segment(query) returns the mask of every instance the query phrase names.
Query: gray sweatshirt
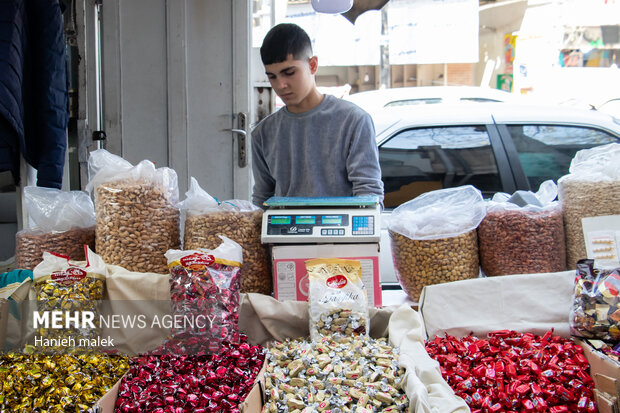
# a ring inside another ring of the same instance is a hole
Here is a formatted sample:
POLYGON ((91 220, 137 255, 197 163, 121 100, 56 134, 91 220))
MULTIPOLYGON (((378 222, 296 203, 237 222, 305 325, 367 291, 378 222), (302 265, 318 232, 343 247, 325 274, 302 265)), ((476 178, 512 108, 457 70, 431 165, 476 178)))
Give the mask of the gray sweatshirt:
POLYGON ((254 183, 252 200, 255 205, 262 206, 264 201, 272 196, 307 197, 378 195, 383 200, 383 189, 373 122, 370 116, 355 104, 326 94, 323 101, 316 107, 309 111, 299 114, 290 113, 285 107, 263 119, 252 131, 252 155, 254 183))

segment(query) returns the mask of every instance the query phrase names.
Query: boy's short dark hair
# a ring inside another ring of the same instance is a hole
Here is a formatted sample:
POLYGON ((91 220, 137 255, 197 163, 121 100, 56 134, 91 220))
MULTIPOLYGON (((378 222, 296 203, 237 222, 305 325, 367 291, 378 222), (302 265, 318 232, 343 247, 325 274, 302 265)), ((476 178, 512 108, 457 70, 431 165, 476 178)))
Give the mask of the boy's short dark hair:
POLYGON ((262 61, 264 65, 279 63, 285 61, 290 54, 296 60, 302 60, 312 57, 312 47, 310 39, 306 32, 302 28, 295 24, 289 23, 283 23, 275 26, 268 32, 263 41, 260 51, 262 61))

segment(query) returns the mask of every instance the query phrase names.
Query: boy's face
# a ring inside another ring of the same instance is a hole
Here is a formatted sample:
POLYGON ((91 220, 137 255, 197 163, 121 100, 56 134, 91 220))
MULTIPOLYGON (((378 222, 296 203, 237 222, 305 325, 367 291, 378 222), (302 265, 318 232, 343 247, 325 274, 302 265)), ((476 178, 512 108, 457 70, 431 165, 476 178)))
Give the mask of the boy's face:
POLYGON ((318 60, 316 56, 310 58, 305 60, 294 60, 292 55, 288 55, 287 59, 282 62, 265 65, 265 70, 273 89, 286 105, 288 109, 294 112, 298 109, 302 109, 306 100, 315 87, 314 76, 318 68, 318 60))

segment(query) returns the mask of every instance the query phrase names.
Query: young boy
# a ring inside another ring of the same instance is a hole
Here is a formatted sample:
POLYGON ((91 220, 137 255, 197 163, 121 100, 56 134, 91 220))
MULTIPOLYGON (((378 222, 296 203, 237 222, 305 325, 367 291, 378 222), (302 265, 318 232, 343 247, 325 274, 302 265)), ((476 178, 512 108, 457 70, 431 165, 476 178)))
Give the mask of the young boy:
POLYGON ((262 120, 252 132, 253 173, 255 182, 252 199, 254 204, 262 207, 265 200, 272 196, 311 197, 377 195, 383 201, 383 189, 373 122, 369 115, 353 103, 320 93, 316 86, 315 77, 318 67, 318 58, 313 55, 310 39, 303 29, 294 24, 281 24, 274 27, 267 33, 260 50, 266 73, 275 92, 283 101, 286 106, 262 120))

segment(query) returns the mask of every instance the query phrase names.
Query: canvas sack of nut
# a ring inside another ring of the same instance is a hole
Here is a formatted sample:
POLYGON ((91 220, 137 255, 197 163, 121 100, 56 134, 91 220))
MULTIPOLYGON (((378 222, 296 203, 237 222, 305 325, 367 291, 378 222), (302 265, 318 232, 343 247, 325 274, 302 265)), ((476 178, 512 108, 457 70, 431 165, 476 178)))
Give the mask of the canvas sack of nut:
POLYGON ((94 193, 96 220, 96 251, 107 264, 119 265, 131 271, 168 274, 167 260, 164 255, 168 249, 180 249, 180 213, 178 207, 178 185, 176 171, 166 167, 156 168, 152 162, 145 160, 134 167, 127 161, 102 149, 90 153, 88 164, 90 180, 85 189, 90 193, 94 193))
POLYGON ((480 191, 472 185, 458 187, 428 192, 396 208, 391 215, 388 225, 396 274, 402 287, 414 302, 418 302, 423 286, 472 278, 479 276, 478 244, 476 230, 486 213, 484 202, 480 191))
POLYGON ((243 249, 243 269, 241 281, 241 292, 251 292, 269 295, 272 293, 272 281, 271 266, 268 247, 261 243, 261 228, 263 211, 247 200, 229 200, 220 202, 201 188, 197 180, 192 177, 190 188, 186 195, 186 199, 180 203, 181 212, 185 212, 184 240, 183 245, 184 250, 201 248, 214 249, 222 242, 218 235, 223 235, 240 244, 243 249))

